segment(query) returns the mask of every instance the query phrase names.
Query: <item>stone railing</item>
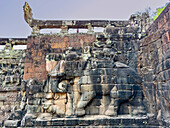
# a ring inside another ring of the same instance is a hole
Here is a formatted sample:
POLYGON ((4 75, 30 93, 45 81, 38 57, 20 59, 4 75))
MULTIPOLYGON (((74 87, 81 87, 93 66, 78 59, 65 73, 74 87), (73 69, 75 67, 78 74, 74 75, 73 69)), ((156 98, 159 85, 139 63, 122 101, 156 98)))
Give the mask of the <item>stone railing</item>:
POLYGON ((136 26, 140 28, 140 32, 142 32, 144 33, 149 26, 151 22, 150 23, 149 14, 147 13, 142 13, 141 15, 135 14, 137 15, 132 15, 129 20, 121 21, 103 20, 42 20, 34 19, 33 17, 32 10, 26 1, 24 8, 24 16, 25 20, 29 25, 32 29, 32 34, 39 34, 41 29, 53 28, 57 28, 61 29, 61 33, 68 33, 68 30, 71 29, 88 29, 88 33, 93 33, 94 31, 93 32, 94 27, 101 27, 105 28, 110 26, 115 27, 136 27, 136 26))

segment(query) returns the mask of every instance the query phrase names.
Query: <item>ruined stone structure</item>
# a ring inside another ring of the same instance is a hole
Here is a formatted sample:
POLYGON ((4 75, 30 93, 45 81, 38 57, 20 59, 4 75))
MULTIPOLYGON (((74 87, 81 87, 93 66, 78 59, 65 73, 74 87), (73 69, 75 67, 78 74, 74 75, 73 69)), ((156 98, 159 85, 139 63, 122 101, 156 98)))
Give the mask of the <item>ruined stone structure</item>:
POLYGON ((5 46, 4 50, 0 51, 1 77, 0 82, 0 125, 7 127, 99 127, 159 127, 157 126, 168 127, 170 124, 170 103, 169 105, 170 71, 169 29, 170 23, 169 18, 170 10, 170 3, 166 8, 158 18, 158 19, 151 24, 148 14, 144 13, 141 15, 132 15, 128 21, 89 20, 85 21, 78 21, 74 20, 68 21, 47 21, 37 20, 33 18, 32 10, 26 2, 24 9, 24 16, 26 21, 32 29, 32 34, 26 39, 0 39, 0 44, 5 46), (61 32, 57 34, 40 34, 40 30, 45 28, 61 28, 61 32), (76 29, 88 29, 87 33, 68 33, 69 28, 76 29), (15 50, 14 45, 27 45, 27 50, 15 50), (104 27, 104 32, 94 32, 93 27, 104 27))
POLYGON ((0 51, 0 92, 0 114, 1 112, 0 120, 6 120, 8 116, 8 115, 15 106, 19 106, 19 104, 20 100, 18 99, 21 82, 22 78, 23 78, 24 70, 25 52, 25 50, 13 50, 13 47, 19 45, 26 45, 27 40, 25 39, 18 39, 14 38, 16 39, 0 39, 0 43, 2 47, 4 44, 5 48, 4 49, 0 51))

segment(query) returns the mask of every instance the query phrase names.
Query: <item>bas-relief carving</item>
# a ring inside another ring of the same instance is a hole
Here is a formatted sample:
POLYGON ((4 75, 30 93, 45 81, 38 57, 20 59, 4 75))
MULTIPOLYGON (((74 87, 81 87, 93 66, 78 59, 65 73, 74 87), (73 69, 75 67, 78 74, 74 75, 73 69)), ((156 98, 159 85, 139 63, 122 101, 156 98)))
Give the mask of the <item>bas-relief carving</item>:
MULTIPOLYGON (((12 113, 5 126, 19 126, 21 120, 21 126, 36 126, 38 119, 54 119, 59 122, 53 124, 53 120, 40 120, 44 122, 38 125, 48 126, 59 125, 65 125, 69 126, 73 120, 73 126, 78 125, 82 125, 82 119, 86 122, 87 117, 96 118, 92 115, 107 115, 111 120, 106 121, 99 119, 98 126, 105 125, 111 125, 113 128, 113 123, 117 122, 117 126, 121 124, 121 123, 135 126, 139 124, 142 126, 150 126, 150 122, 156 126, 157 126, 157 122, 154 116, 157 115, 157 119, 165 122, 164 118, 168 118, 168 101, 166 97, 168 91, 163 87, 168 86, 168 82, 159 77, 166 77, 167 73, 164 68, 168 65, 160 64, 160 66, 163 70, 158 73, 158 78, 153 80, 158 83, 158 87, 152 86, 152 92, 158 89, 160 91, 154 93, 154 98, 158 99, 156 108, 150 101, 152 102, 152 98, 147 101, 144 99, 147 115, 139 118, 133 115, 141 116, 146 114, 143 104, 143 96, 141 84, 142 82, 135 70, 137 64, 131 55, 122 57, 126 60, 130 59, 135 64, 132 64, 122 60, 118 54, 125 51, 128 53, 137 50, 133 55, 137 53, 138 49, 139 40, 147 34, 146 29, 148 33, 153 30, 153 26, 151 29, 147 30, 150 25, 149 14, 136 15, 132 15, 129 21, 100 21, 96 20, 90 21, 74 21, 76 20, 68 21, 45 21, 33 19, 32 15, 32 11, 27 2, 24 7, 24 18, 33 30, 32 34, 39 36, 40 29, 47 28, 62 28, 62 33, 66 34, 69 28, 88 28, 88 34, 93 34, 93 27, 102 27, 107 28, 103 34, 110 34, 109 38, 102 35, 98 36, 92 47, 88 46, 79 48, 70 48, 62 54, 47 53, 46 60, 46 70, 48 73, 48 79, 40 83, 36 82, 34 79, 23 81, 21 87, 22 91, 17 94, 22 96, 20 104, 20 108, 12 113), (76 117, 84 117, 86 118, 65 118, 63 123, 63 118, 58 117, 76 117), (153 107, 151 111, 147 111, 147 103, 151 107, 153 107), (122 41, 125 45, 122 49, 116 44, 122 45, 122 41), (136 48, 131 48, 134 46, 129 43, 134 43, 134 39, 136 48), (154 111, 155 115, 151 115, 152 111, 154 111), (129 121, 129 116, 123 114, 131 115, 130 120, 129 121), (101 120, 106 124, 100 124, 101 120), (135 32, 131 33, 132 28, 135 32), (126 64, 131 65, 131 67, 127 66, 126 64), (124 118, 120 116, 122 113, 124 118), (124 29, 125 26, 128 29, 124 29), (109 117, 110 116, 115 117, 113 118, 109 117), (146 117, 146 120, 142 120, 146 117)), ((0 82, 2 86, 12 85, 16 86, 20 85, 20 78, 22 78, 24 63, 5 64, 1 58, 1 77, 0 82), (16 75, 19 79, 19 81, 15 79, 16 75)), ((147 93, 150 93, 149 86, 153 84, 148 82, 146 88, 147 93)), ((6 44, 6 52, 11 51, 11 46, 6 44)), ((141 76, 147 77, 147 74, 141 74, 141 76)), ((97 120, 93 119, 95 127, 97 120)), ((150 98, 150 97, 145 94, 145 98, 150 98)), ((146 44, 146 41, 140 44, 146 44)), ((162 53, 157 52, 162 56, 162 53)), ((170 126, 167 123, 166 126, 170 126)), ((11 60, 14 59, 12 56, 11 60)))
MULTIPOLYGON (((143 104, 143 95, 142 90, 140 85, 142 81, 136 72, 136 71, 131 68, 125 64, 116 61, 117 52, 113 41, 108 44, 107 43, 109 39, 103 35, 99 35, 94 43, 93 48, 88 46, 80 49, 70 48, 62 55, 50 55, 53 56, 60 56, 60 60, 55 61, 56 65, 55 67, 51 62, 50 64, 49 56, 48 54, 46 60, 47 64, 46 68, 50 69, 50 66, 54 67, 48 73, 48 79, 44 83, 43 92, 44 94, 41 106, 42 112, 38 116, 39 119, 46 118, 54 118, 54 116, 59 117, 93 115, 92 112, 87 115, 86 109, 92 104, 95 99, 99 95, 103 97, 103 99, 100 99, 102 103, 105 108, 102 112, 98 112, 95 114, 101 115, 114 116, 118 116, 120 107, 126 103, 131 107, 124 109, 128 109, 129 114, 134 115, 145 115, 146 113, 143 104)), ((94 108, 99 106, 92 105, 94 108)))
POLYGON ((11 43, 6 43, 6 45, 4 49, 0 51, 0 87, 6 88, 7 87, 15 87, 20 85, 21 84, 21 80, 23 76, 24 72, 24 59, 25 55, 24 50, 13 50, 13 47, 11 43))

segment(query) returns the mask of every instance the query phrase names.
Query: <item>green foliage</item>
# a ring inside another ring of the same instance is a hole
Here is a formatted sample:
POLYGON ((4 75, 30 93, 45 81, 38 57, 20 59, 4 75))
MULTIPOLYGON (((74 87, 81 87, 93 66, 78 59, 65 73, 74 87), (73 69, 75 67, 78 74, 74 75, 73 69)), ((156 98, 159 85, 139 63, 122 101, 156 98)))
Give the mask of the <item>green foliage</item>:
POLYGON ((156 12, 154 12, 153 20, 156 20, 157 18, 166 7, 166 5, 163 7, 157 8, 156 12))

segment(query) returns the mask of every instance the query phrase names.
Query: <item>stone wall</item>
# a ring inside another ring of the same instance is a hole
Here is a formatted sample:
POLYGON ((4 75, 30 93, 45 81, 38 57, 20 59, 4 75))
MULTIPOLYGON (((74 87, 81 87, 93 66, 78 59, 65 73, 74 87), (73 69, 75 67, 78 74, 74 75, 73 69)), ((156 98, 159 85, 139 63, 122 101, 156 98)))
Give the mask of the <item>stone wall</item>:
POLYGON ((63 36, 63 35, 56 34, 52 35, 46 35, 32 36, 28 37, 28 42, 27 46, 25 64, 24 75, 24 79, 36 78, 39 82, 41 82, 47 78, 46 63, 46 55, 52 53, 63 53, 66 48, 71 47, 81 47, 81 45, 85 45, 84 46, 88 45, 92 45, 92 43, 95 39, 95 35, 83 34, 72 34, 63 36))
MULTIPOLYGON (((1 47, 2 45, 6 46, 0 52, 0 116, 0 121, 6 120, 9 115, 14 108, 18 108, 20 103, 20 88, 21 82, 23 78, 24 70, 25 51, 26 50, 13 50, 14 46, 16 46, 20 44, 26 44, 26 39, 8 39, 2 38, 0 39, 0 43, 1 47)), ((2 123, 1 121, 0 124, 2 123)))
MULTIPOLYGON (((64 53, 64 51, 70 47, 78 48, 88 46, 92 46, 92 43, 96 40, 96 36, 104 33, 84 34, 80 34, 76 33, 78 34, 68 34, 64 35, 60 34, 46 35, 41 34, 36 36, 29 36, 28 39, 26 54, 25 64, 24 73, 24 79, 36 78, 39 82, 41 82, 46 79, 47 74, 46 63, 46 55, 50 54, 63 53, 64 53)), ((137 27, 112 27, 106 29, 106 33, 113 37, 108 37, 106 38, 110 38, 111 41, 116 39, 115 44, 116 50, 120 52, 118 52, 118 57, 117 59, 121 62, 128 64, 132 68, 136 69, 137 65, 137 56, 139 48, 140 43, 139 42, 139 36, 138 31, 139 33, 139 28, 137 27)))
POLYGON ((18 91, 16 90, 11 90, 5 91, 1 90, 0 93, 0 115, 1 113, 0 119, 1 121, 6 120, 9 115, 12 111, 12 110, 15 106, 19 106, 19 99, 17 98, 18 96, 18 91))
POLYGON ((138 71, 140 75, 143 79, 143 84, 144 94, 147 102, 149 102, 145 105, 147 106, 149 112, 155 114, 158 120, 163 120, 167 123, 170 118, 170 103, 169 105, 170 97, 169 98, 170 94, 169 95, 170 89, 170 58, 170 30, 169 32, 170 24, 170 19, 169 21, 170 15, 169 17, 170 13, 169 7, 170 9, 170 3, 166 8, 156 20, 150 27, 147 32, 148 36, 146 37, 141 41, 138 60, 138 71))

